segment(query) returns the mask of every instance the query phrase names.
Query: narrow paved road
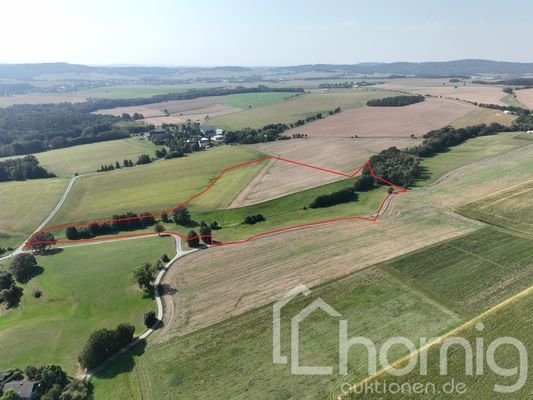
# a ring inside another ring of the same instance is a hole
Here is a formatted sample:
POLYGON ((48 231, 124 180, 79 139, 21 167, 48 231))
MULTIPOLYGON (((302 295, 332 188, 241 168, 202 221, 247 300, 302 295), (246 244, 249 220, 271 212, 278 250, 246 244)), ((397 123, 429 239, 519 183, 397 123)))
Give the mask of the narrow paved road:
POLYGON ((50 213, 34 231, 30 235, 21 245, 10 254, 6 256, 0 258, 0 261, 7 259, 13 256, 22 252, 25 244, 29 238, 30 238, 35 234, 43 229, 55 215, 60 209, 63 205, 75 182, 80 176, 73 176, 70 180, 66 188, 58 202, 55 207, 50 213))
MULTIPOLYGON (((150 328, 149 328, 131 342, 125 347, 95 368, 85 373, 84 377, 89 378, 125 352, 136 345, 141 341, 145 339, 156 331, 163 320, 164 307, 161 298, 166 293, 161 293, 160 288, 163 284, 163 280, 167 273, 167 272, 178 259, 184 255, 197 250, 183 251, 181 245, 181 237, 174 235, 170 235, 174 238, 176 246, 176 254, 163 268, 159 273, 154 284, 155 288, 155 297, 157 308, 157 322, 150 328)), ((117 239, 116 241, 123 240, 132 240, 129 238, 125 238, 121 239, 117 239)), ((101 243, 108 243, 108 241, 100 242, 101 243)), ((91 245, 95 243, 87 243, 91 245)))

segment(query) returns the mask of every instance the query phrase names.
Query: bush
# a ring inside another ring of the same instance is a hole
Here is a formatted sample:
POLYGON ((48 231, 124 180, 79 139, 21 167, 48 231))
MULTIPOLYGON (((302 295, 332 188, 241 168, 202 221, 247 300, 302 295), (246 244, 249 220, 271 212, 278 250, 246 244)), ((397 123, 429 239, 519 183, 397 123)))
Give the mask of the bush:
POLYGON ((14 256, 10 266, 10 271, 18 282, 26 282, 31 278, 37 264, 35 257, 31 254, 27 253, 21 253, 14 256))
POLYGON ((15 284, 15 282, 12 274, 8 271, 4 270, 0 270, 0 290, 7 289, 8 289, 15 284))
POLYGON ((363 191, 371 189, 374 185, 375 182, 373 177, 370 175, 361 175, 355 179, 354 185, 354 189, 356 192, 359 191, 363 191))
POLYGON ((260 222, 265 221, 265 217, 263 215, 259 214, 255 215, 249 216, 246 216, 243 222, 245 224, 249 224, 251 225, 260 222))
POLYGON ((328 207, 343 203, 351 202, 357 200, 357 194, 353 188, 345 188, 338 191, 334 192, 330 194, 317 196, 309 206, 311 208, 319 208, 328 207))
POLYGON ((23 293, 23 288, 13 285, 6 289, 0 290, 0 304, 4 304, 8 308, 12 308, 18 304, 23 293))
POLYGON ((147 328, 151 328, 157 321, 156 313, 153 311, 149 311, 144 314, 144 323, 147 328))
POLYGON ((199 247, 200 243, 200 239, 197 233, 193 230, 192 230, 188 233, 187 238, 188 246, 192 248, 196 248, 199 247))
POLYGON ((201 239, 205 244, 209 244, 209 246, 212 242, 211 229, 206 225, 202 226, 201 225, 200 232, 201 239))
POLYGON ((388 97, 381 99, 376 99, 367 101, 367 106, 382 107, 391 107, 404 106, 421 102, 425 100, 425 97, 421 95, 415 95, 413 96, 407 95, 403 96, 396 96, 388 97))
POLYGON ((183 207, 182 207, 175 209, 172 211, 172 215, 175 223, 181 225, 186 226, 191 224, 192 220, 189 212, 187 208, 183 207))

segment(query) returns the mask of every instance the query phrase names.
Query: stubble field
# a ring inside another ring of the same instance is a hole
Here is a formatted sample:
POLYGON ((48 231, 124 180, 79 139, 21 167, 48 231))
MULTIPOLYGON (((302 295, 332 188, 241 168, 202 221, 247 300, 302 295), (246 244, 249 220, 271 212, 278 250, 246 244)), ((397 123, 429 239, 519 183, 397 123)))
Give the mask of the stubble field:
MULTIPOLYGON (((319 167, 350 174, 361 166, 374 154, 391 146, 402 148, 419 144, 420 140, 401 138, 385 138, 364 139, 294 139, 290 140, 256 144, 251 146, 263 153, 319 167)), ((241 207, 258 203, 339 180, 345 179, 341 176, 281 161, 271 160, 261 170, 235 198, 231 204, 230 208, 241 207)))
POLYGON ((433 129, 438 129, 456 120, 474 109, 473 106, 460 102, 442 99, 427 98, 424 102, 402 107, 365 107, 346 111, 323 120, 316 121, 288 131, 288 135, 296 133, 308 134, 312 138, 317 137, 340 138, 352 137, 356 135, 360 137, 408 137, 412 135, 422 135, 433 129))

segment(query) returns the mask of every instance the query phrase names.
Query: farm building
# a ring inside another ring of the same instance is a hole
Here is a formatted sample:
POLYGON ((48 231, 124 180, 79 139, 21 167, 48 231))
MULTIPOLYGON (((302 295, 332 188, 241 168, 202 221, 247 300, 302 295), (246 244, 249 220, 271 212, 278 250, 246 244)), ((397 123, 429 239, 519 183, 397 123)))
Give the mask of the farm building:
POLYGON ((224 141, 224 136, 220 134, 218 134, 213 137, 213 138, 216 143, 223 143, 224 141))
POLYGON ((207 147, 209 145, 210 141, 208 138, 203 137, 198 141, 198 145, 203 148, 207 147))
POLYGON ((216 133, 216 128, 214 127, 209 126, 205 126, 200 128, 201 133, 205 136, 210 137, 215 135, 216 133))
POLYGON ((167 138, 172 136, 172 133, 168 131, 162 130, 155 130, 149 133, 149 138, 152 140, 163 140, 167 138))
POLYGON ((533 134, 533 130, 529 130, 525 133, 532 134, 533 134))

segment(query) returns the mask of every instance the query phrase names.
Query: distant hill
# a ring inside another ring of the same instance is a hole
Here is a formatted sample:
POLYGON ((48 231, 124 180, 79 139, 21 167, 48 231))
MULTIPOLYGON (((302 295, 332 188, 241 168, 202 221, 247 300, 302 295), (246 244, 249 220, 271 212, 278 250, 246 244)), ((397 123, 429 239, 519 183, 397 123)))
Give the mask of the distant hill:
POLYGON ((325 71, 338 70, 346 72, 366 74, 379 73, 390 74, 413 75, 460 75, 483 74, 485 73, 496 74, 520 75, 533 73, 533 63, 521 63, 484 60, 466 59, 462 60, 439 62, 423 62, 419 63, 405 62, 383 63, 364 63, 352 65, 307 65, 292 67, 304 71, 325 71))
POLYGON ((241 67, 237 66, 201 67, 161 67, 139 66, 89 66, 76 64, 60 63, 18 64, 0 64, 0 78, 7 79, 30 80, 45 74, 90 73, 96 73, 110 75, 123 75, 142 78, 175 78, 183 74, 216 72, 217 77, 225 73, 234 76, 245 76, 266 74, 270 75, 295 74, 304 72, 350 74, 372 74, 376 73, 392 75, 435 76, 448 76, 482 74, 493 74, 517 76, 527 74, 533 74, 533 63, 521 63, 485 60, 467 59, 462 60, 439 62, 423 62, 419 63, 407 62, 379 63, 362 63, 350 65, 316 64, 281 67, 241 67))

